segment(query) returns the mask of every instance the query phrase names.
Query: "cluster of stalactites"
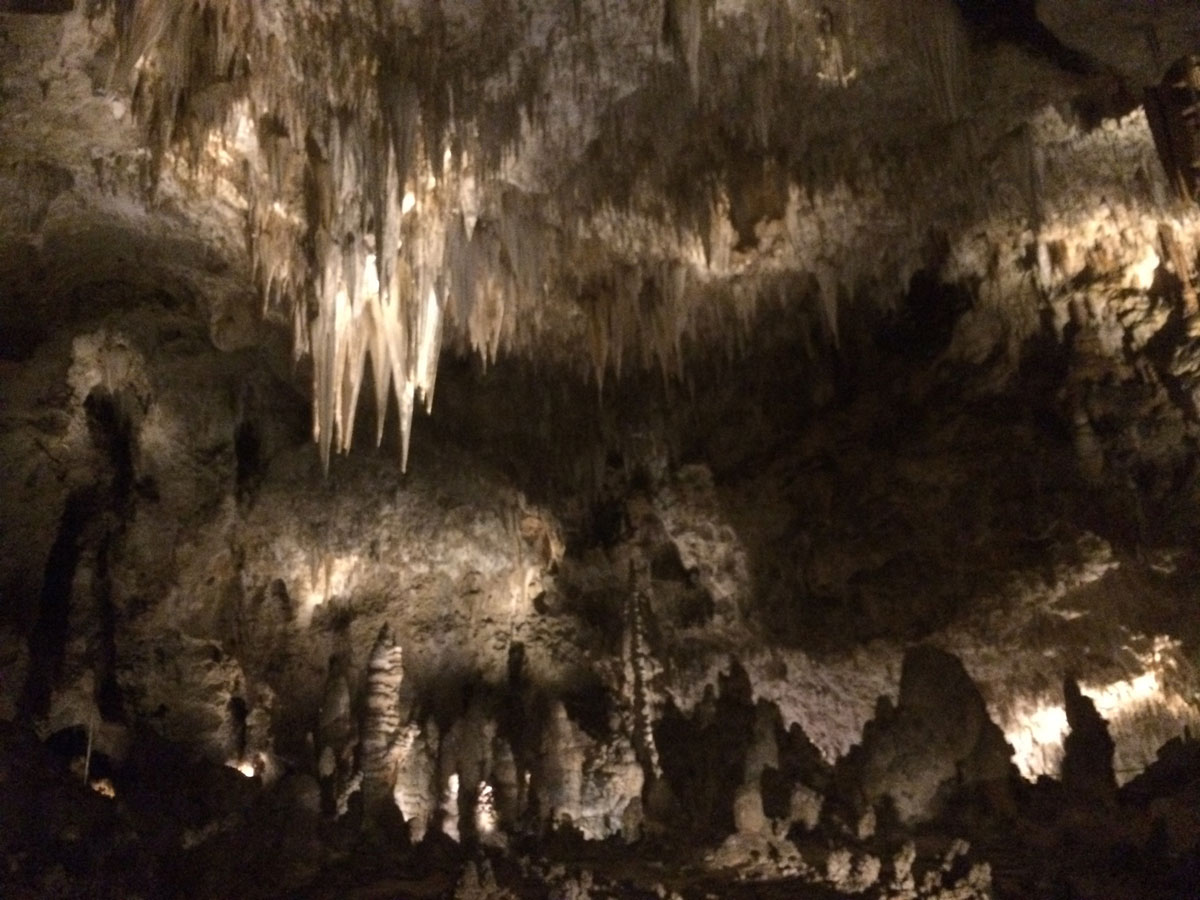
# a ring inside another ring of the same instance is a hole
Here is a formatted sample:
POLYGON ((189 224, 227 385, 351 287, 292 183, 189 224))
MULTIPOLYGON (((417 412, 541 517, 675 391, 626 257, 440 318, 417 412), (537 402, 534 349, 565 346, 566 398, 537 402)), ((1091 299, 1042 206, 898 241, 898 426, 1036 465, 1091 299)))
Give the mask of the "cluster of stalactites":
MULTIPOLYGON (((786 3, 743 5, 760 30, 745 81, 718 70, 716 43, 738 32, 740 19, 699 0, 630 3, 621 13, 640 28, 617 27, 611 16, 576 5, 575 15, 547 2, 523 26, 471 14, 469 5, 344 0, 340 4, 142 0, 116 6, 125 49, 117 78, 134 84, 135 107, 157 158, 182 143, 198 166, 215 140, 230 145, 246 192, 250 261, 268 307, 291 317, 297 353, 313 360, 313 430, 326 468, 333 452, 349 451, 368 373, 373 389, 378 444, 394 396, 402 464, 406 466, 412 418, 417 402, 431 408, 445 320, 489 363, 501 349, 546 352, 545 335, 553 331, 599 383, 634 363, 679 378, 685 341, 707 331, 727 339, 748 329, 758 298, 814 301, 836 342, 839 298, 854 295, 862 282, 902 284, 916 227, 899 228, 882 182, 866 191, 871 206, 815 164, 755 226, 761 233, 753 258, 736 255, 728 192, 698 177, 684 189, 652 164, 626 172, 626 146, 651 146, 663 167, 692 157, 697 108, 729 115, 749 147, 787 149, 797 94, 817 102, 829 84, 847 85, 851 75, 846 24, 827 15, 814 24, 786 3), (663 91, 664 36, 693 96, 677 103, 663 91), (574 160, 559 172, 556 147, 595 149, 599 164, 574 160), (614 94, 643 110, 627 119, 611 116, 614 94), (599 48, 599 60, 580 77, 580 52, 599 48), (591 354, 576 354, 575 338, 589 341, 591 354), (745 84, 753 85, 754 103, 745 104, 745 84)), ((931 34, 914 34, 942 118, 962 118, 962 40, 951 0, 920 0, 940 15, 931 34)))
POLYGON ((286 310, 292 320, 297 358, 310 353, 313 364, 313 431, 326 469, 333 451, 348 452, 364 381, 369 371, 374 389, 377 443, 382 440, 390 397, 396 397, 402 463, 406 468, 411 422, 417 402, 432 406, 444 311, 450 304, 468 325, 473 343, 488 360, 496 355, 511 293, 540 282, 521 262, 537 252, 511 245, 530 241, 499 218, 503 249, 492 231, 474 238, 486 174, 473 165, 510 139, 508 133, 483 135, 474 122, 454 122, 438 104, 446 89, 419 67, 418 56, 437 69, 436 40, 417 40, 412 10, 398 7, 384 16, 371 2, 349 2, 334 10, 261 6, 248 0, 209 0, 188 4, 142 0, 117 15, 123 50, 113 81, 133 85, 135 108, 159 168, 175 146, 183 146, 193 171, 242 157, 250 259, 267 308, 286 310))
MULTIPOLYGON (((417 402, 431 408, 445 316, 453 317, 486 363, 494 360, 502 346, 525 347, 539 327, 543 299, 553 290, 581 303, 590 334, 592 373, 601 385, 609 367, 619 375, 630 351, 646 369, 658 362, 665 377, 680 373, 685 297, 701 273, 669 247, 606 248, 577 274, 566 275, 578 257, 569 246, 580 235, 560 209, 533 208, 528 194, 504 188, 495 176, 515 147, 542 87, 512 60, 497 68, 483 119, 457 107, 455 97, 483 94, 469 79, 488 75, 448 46, 436 13, 403 3, 386 10, 369 0, 350 0, 333 8, 294 3, 271 6, 243 0, 203 0, 188 4, 141 0, 116 12, 123 51, 113 82, 133 85, 136 111, 158 164, 182 146, 193 169, 220 165, 207 155, 218 144, 244 180, 250 260, 268 311, 282 311, 292 321, 297 359, 310 354, 313 365, 313 433, 326 469, 334 451, 347 453, 354 437, 356 413, 368 372, 373 388, 376 443, 382 442, 391 396, 396 399, 401 462, 406 468, 411 424, 417 402), (496 95, 512 108, 497 116, 496 95)), ((700 0, 670 0, 668 38, 696 96, 701 90, 701 43, 706 20, 700 0)), ((662 222, 663 233, 680 223, 662 222)))
POLYGON ((640 352, 639 364, 649 370, 657 359, 664 381, 682 374, 683 361, 682 342, 687 320, 687 308, 683 300, 689 284, 690 267, 682 261, 663 260, 645 264, 623 264, 593 275, 580 297, 585 304, 589 325, 589 338, 593 372, 599 386, 603 386, 606 369, 611 366, 617 378, 622 374, 626 349, 633 347, 640 352))
MULTIPOLYGON (((355 415, 369 358, 376 400, 376 443, 382 440, 390 389, 398 402, 402 465, 406 466, 411 422, 417 399, 432 405, 445 287, 440 277, 445 243, 445 218, 432 209, 423 217, 422 228, 405 229, 403 220, 418 203, 416 194, 402 185, 393 146, 374 146, 351 125, 332 133, 327 162, 310 166, 309 223, 314 258, 317 313, 308 331, 297 331, 298 349, 311 351, 314 375, 314 435, 327 468, 331 449, 348 452, 353 436, 355 415), (345 223, 375 222, 374 234, 363 228, 343 229, 345 223), (373 151, 383 158, 375 172, 367 169, 373 151)), ((433 208, 439 200, 433 191, 422 200, 433 208)))
POLYGON ((939 119, 945 124, 961 122, 965 114, 968 58, 967 40, 962 17, 952 0, 911 0, 903 6, 904 24, 914 45, 917 67, 923 79, 926 92, 939 119))

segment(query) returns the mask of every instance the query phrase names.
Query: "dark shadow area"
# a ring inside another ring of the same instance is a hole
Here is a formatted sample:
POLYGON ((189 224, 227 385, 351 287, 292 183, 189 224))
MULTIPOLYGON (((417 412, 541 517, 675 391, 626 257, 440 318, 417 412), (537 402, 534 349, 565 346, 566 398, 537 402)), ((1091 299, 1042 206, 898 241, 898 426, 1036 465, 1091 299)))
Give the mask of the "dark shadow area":
POLYGON ((1100 70, 1098 64, 1087 55, 1065 45, 1038 19, 1036 0, 956 0, 956 4, 977 36, 987 41, 1004 41, 1016 44, 1049 61, 1068 72, 1081 75, 1093 74, 1100 70))
POLYGON ((22 715, 28 719, 46 715, 55 683, 61 671, 68 635, 73 583, 82 552, 81 538, 97 511, 98 498, 95 489, 91 487, 77 490, 68 496, 55 539, 47 559, 36 621, 29 636, 30 666, 20 704, 22 715))
POLYGON ((112 467, 112 489, 113 499, 120 503, 128 498, 134 483, 135 469, 136 425, 134 419, 136 401, 124 390, 114 395, 102 387, 96 387, 89 394, 84 403, 89 431, 98 450, 106 456, 112 467))
POLYGON ((248 500, 254 496, 265 474, 266 462, 262 455, 262 442, 259 431, 254 422, 246 420, 239 423, 235 428, 234 445, 236 464, 236 492, 239 500, 248 500))
POLYGON ((745 777, 746 758, 754 735, 755 713, 752 688, 746 672, 736 660, 731 660, 729 673, 721 673, 716 691, 709 686, 696 710, 687 717, 671 704, 667 707, 662 718, 655 723, 654 736, 661 755, 664 775, 679 806, 680 820, 674 824, 708 840, 734 831, 734 796, 745 777))
POLYGON ((0 13, 51 15, 56 15, 71 12, 75 5, 75 0, 0 0, 0 13))
POLYGON ((907 358, 930 361, 942 354, 950 344, 957 320, 974 305, 972 295, 965 286, 946 284, 940 281, 934 271, 923 269, 914 274, 910 280, 908 290, 897 309, 888 314, 878 330, 876 340, 881 349, 907 358))
POLYGON ((116 648, 117 618, 110 567, 122 526, 118 525, 117 529, 106 533, 101 540, 96 560, 96 581, 94 586, 95 604, 100 626, 92 656, 93 668, 96 679, 96 701, 102 717, 107 721, 120 722, 125 721, 125 714, 121 692, 117 680, 117 652, 116 648))

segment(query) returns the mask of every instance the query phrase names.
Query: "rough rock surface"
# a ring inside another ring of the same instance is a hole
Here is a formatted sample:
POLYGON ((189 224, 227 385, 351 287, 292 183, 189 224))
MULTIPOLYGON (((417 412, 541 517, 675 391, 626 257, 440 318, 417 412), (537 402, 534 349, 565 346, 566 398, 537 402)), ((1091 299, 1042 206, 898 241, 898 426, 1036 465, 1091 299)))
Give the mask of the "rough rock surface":
POLYGON ((1141 92, 1200 46, 1193 3, 804 0, 256 2, 0 2, 0 800, 0 878, 5 896, 641 896, 1118 897, 1195 897, 1200 559, 1200 212, 1164 159, 1161 123, 1141 92))
POLYGON ((1010 789, 1012 748, 1005 743, 1002 731, 990 720, 984 701, 959 660, 934 647, 920 646, 907 652, 902 668, 898 700, 894 707, 887 698, 882 698, 876 715, 864 731, 862 744, 844 757, 837 777, 861 794, 856 798, 867 810, 882 805, 886 799, 901 822, 908 824, 932 819, 939 814, 946 795, 952 791, 989 789, 1002 795, 1010 789))

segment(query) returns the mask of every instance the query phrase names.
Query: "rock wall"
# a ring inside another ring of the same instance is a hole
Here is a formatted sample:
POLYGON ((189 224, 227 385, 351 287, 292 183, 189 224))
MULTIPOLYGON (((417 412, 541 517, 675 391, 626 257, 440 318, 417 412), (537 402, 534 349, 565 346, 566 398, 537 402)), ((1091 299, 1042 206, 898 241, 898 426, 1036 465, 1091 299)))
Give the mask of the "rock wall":
MULTIPOLYGON (((617 836, 641 848, 665 837, 720 846, 715 865, 812 878, 841 891, 986 892, 985 856, 998 883, 1022 885, 1029 858, 1083 890, 1086 852, 1057 861, 1056 847, 1138 847, 1140 876, 1178 887, 1189 852, 1188 786, 1174 795, 1157 780, 1168 769, 1191 786, 1188 730, 1197 728, 1198 320, 1200 213, 1172 197, 1123 52, 1107 56, 1057 4, 835 3, 522 4, 494 34, 470 4, 275 10, 217 0, 198 4, 82 4, 70 11, 0 10, 0 121, 0 713, 89 771, 74 780, 129 795, 146 856, 215 873, 263 849, 244 835, 296 815, 288 866, 311 878, 316 848, 561 846, 617 836), (907 851, 915 825, 942 828, 946 847, 907 851), (1019 860, 987 843, 1015 822, 1019 860), (438 415, 414 409, 438 376, 438 415)), ((13 731, 5 753, 58 782, 33 737, 13 731)), ((30 891, 54 857, 32 854, 30 891)), ((465 893, 501 889, 476 871, 465 893)), ((1174 21, 1181 3, 1161 3, 1156 22, 1174 21)), ((33 850, 13 838, 10 871, 33 850)), ((1159 45, 1180 52, 1181 25, 1159 45)))

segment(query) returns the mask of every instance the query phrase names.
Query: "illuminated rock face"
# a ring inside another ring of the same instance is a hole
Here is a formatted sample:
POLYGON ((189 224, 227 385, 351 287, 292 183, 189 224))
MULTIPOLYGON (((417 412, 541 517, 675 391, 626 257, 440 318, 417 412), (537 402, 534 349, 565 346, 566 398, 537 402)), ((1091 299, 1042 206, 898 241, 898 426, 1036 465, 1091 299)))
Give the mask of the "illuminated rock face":
MULTIPOLYGON (((152 857, 185 847, 199 868, 244 837, 228 804, 260 786, 278 807, 253 812, 274 823, 299 808, 296 856, 320 856, 318 830, 402 841, 500 846, 511 840, 670 836, 725 845, 720 859, 798 862, 802 841, 890 841, 892 827, 1043 815, 1059 790, 1139 803, 1130 841, 1164 828, 1173 854, 1189 853, 1186 806, 1137 780, 1165 743, 1196 727, 1198 462, 1198 207, 1174 202, 1134 87, 1160 77, 1095 36, 1075 4, 1018 4, 1012 17, 985 3, 739 2, 250 3, 0 4, 0 641, 0 718, 34 724, 43 740, 104 758, 115 794, 136 804, 164 738, 196 757, 161 776, 212 784, 209 807, 176 811, 152 857), (1057 780, 1012 791, 1013 771, 1057 780)), ((1164 59, 1179 58, 1195 24, 1181 0, 1145 13, 1164 59)), ((882 885, 878 849, 821 860, 828 884, 882 885)), ((975 890, 951 852, 929 880, 975 890)), ((896 890, 915 890, 914 861, 901 851, 896 890)), ((1141 36, 1127 5, 1090 0, 1141 36)))
MULTIPOLYGON (((470 347, 488 362, 501 353, 534 353, 602 381, 634 369, 683 374, 685 346, 699 342, 734 348, 764 307, 791 306, 813 317, 812 340, 837 342, 841 320, 889 309, 917 272, 932 266, 952 280, 983 279, 982 292, 1020 293, 1027 252, 1037 252, 1042 290, 1073 278, 1087 261, 1071 256, 1091 239, 1059 241, 1058 232, 1100 227, 1107 268, 1142 268, 1155 239, 1142 234, 1164 179, 1146 170, 1152 142, 1141 118, 1119 124, 1119 137, 1091 141, 1056 114, 1079 90, 1071 81, 1049 77, 1029 59, 972 54, 969 29, 950 0, 927 0, 894 8, 863 2, 626 3, 617 15, 591 3, 344 4, 336 14, 305 1, 269 11, 244 0, 215 0, 185 7, 146 0, 126 6, 93 3, 66 17, 13 17, 18 37, 47 58, 45 86, 14 68, 12 96, 31 103, 36 90, 86 110, 68 143, 16 116, 6 132, 14 163, 14 241, 39 233, 79 237, 77 222, 107 211, 148 185, 193 218, 203 233, 221 229, 219 249, 194 273, 161 248, 183 279, 211 296, 214 337, 229 347, 245 342, 247 297, 230 297, 221 263, 238 266, 242 291, 258 290, 270 320, 291 328, 296 353, 312 361, 313 432, 324 458, 349 448, 364 380, 371 375, 378 442, 393 396, 403 466, 414 407, 432 403, 441 346, 470 347), (995 95, 1030 90, 1027 108, 993 102, 995 95), (105 93, 104 100, 84 96, 86 72, 105 93), (986 248, 1008 244, 996 266, 986 248)), ((1087 102, 1111 104, 1114 85, 1101 85, 1087 102)), ((134 235, 147 226, 124 208, 122 226, 134 235)))
POLYGON ((381 806, 393 804, 393 794, 397 771, 409 749, 404 738, 404 723, 400 701, 400 689, 403 678, 403 651, 395 643, 391 630, 385 625, 381 630, 372 650, 366 676, 367 694, 361 745, 364 803, 367 814, 377 816, 381 806))

